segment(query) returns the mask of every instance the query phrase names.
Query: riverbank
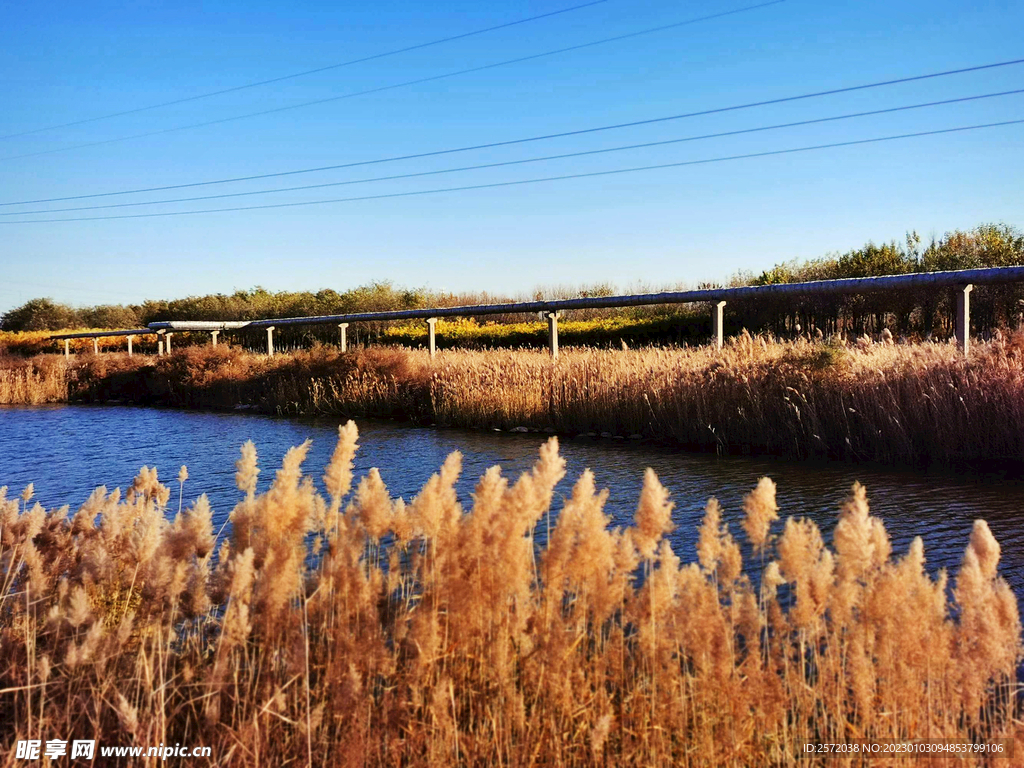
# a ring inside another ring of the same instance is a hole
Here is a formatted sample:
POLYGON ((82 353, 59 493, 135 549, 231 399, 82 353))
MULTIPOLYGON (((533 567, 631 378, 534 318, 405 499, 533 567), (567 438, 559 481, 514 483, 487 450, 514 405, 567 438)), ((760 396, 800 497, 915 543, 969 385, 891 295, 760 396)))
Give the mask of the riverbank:
POLYGON ((693 450, 868 461, 912 465, 1024 460, 1024 337, 975 344, 967 361, 949 344, 900 345, 863 341, 849 346, 806 341, 781 343, 740 335, 719 352, 710 348, 617 350, 567 349, 554 364, 544 352, 444 350, 433 361, 424 351, 365 347, 343 355, 328 347, 269 358, 224 347, 189 347, 164 358, 115 354, 77 356, 68 361, 54 354, 0 363, 0 403, 109 402, 219 410, 248 409, 269 414, 399 418, 427 424, 509 430, 551 430, 564 435, 593 434, 663 440, 693 450))

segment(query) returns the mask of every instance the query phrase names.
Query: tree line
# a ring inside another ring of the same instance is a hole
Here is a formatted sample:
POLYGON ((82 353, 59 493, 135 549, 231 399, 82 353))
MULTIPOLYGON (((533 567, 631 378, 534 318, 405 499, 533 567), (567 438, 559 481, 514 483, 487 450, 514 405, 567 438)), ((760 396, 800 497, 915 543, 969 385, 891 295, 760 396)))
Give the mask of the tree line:
MULTIPOLYGON (((984 224, 967 231, 953 231, 923 247, 917 232, 908 233, 903 243, 867 244, 859 249, 804 262, 793 261, 779 264, 759 275, 737 274, 732 285, 762 285, 1019 265, 1024 264, 1024 232, 1006 224, 984 224)), ((952 333, 956 310, 955 290, 929 288, 861 294, 749 300, 732 304, 733 319, 742 317, 746 327, 785 335, 791 332, 821 330, 823 334, 879 333, 884 328, 903 335, 915 333, 925 337, 952 333)), ((972 326, 976 332, 988 332, 1000 327, 1018 327, 1024 318, 1024 286, 1010 285, 976 287, 971 296, 972 326)))
MULTIPOLYGON (((396 287, 389 282, 377 282, 340 292, 328 288, 317 292, 269 291, 263 288, 164 301, 148 300, 140 304, 75 307, 38 297, 0 316, 0 328, 7 331, 38 331, 83 328, 136 328, 161 320, 206 320, 221 321, 340 314, 512 301, 524 298, 485 294, 456 294, 396 287)), ((904 242, 868 243, 862 247, 812 260, 783 262, 759 274, 739 272, 728 281, 729 286, 760 285, 1024 264, 1024 233, 1007 224, 984 224, 966 231, 954 230, 924 246, 916 232, 908 233, 904 242)), ((898 335, 951 333, 955 307, 953 292, 931 289, 856 295, 734 301, 727 306, 727 325, 784 336, 799 332, 860 334, 878 332, 885 326, 898 335)), ((1024 288, 1013 285, 980 287, 972 294, 972 314, 976 332, 1019 325, 1024 311, 1024 288)), ((607 310, 599 315, 679 315, 681 323, 704 323, 704 312, 685 307, 607 310)), ((600 285, 579 289, 560 289, 535 294, 532 298, 562 298, 613 294, 612 286, 600 285)), ((514 316, 495 316, 496 322, 522 320, 514 316)))

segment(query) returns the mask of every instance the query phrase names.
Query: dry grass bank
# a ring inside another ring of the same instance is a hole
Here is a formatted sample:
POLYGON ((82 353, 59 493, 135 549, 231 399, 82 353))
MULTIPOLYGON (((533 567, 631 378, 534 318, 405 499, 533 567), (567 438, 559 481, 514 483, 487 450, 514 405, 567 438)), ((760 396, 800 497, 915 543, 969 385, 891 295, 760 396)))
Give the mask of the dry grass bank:
POLYGON ((240 406, 268 413, 287 415, 342 413, 353 416, 398 417, 429 420, 429 360, 426 355, 388 348, 375 348, 344 355, 325 347, 270 358, 229 347, 188 347, 166 357, 112 353, 75 355, 67 365, 59 355, 41 355, 30 358, 0 357, 0 376, 9 371, 10 387, 0 390, 0 404, 28 404, 42 402, 103 402, 112 400, 129 403, 207 409, 231 409, 240 406), (46 393, 59 393, 48 399, 39 399, 46 393))
POLYGON ((432 406, 438 422, 462 426, 551 427, 562 433, 598 432, 664 438, 694 448, 727 452, 748 450, 782 455, 836 457, 902 463, 998 459, 1024 461, 1024 434, 1017 425, 1024 423, 1024 337, 975 345, 969 362, 950 344, 899 345, 863 342, 845 347, 808 342, 774 343, 743 335, 731 340, 722 352, 711 349, 578 350, 564 354, 554 367, 544 355, 519 352, 461 352, 440 356, 431 379, 432 406))
MULTIPOLYGON (((454 453, 411 502, 392 498, 374 469, 350 492, 357 433, 350 421, 323 476, 327 496, 320 496, 300 469, 309 445, 291 449, 268 492, 256 495, 257 457, 253 444, 244 445, 235 476, 241 493, 230 538, 217 549, 205 495, 168 521, 181 489, 144 468, 124 494, 100 487, 77 513, 32 505, 32 489, 0 500, 0 737, 7 746, 19 739, 97 739, 101 745, 209 745, 215 765, 390 765, 714 766, 851 765, 853 760, 798 758, 804 742, 921 738, 991 739, 1019 736, 1015 670, 1021 648, 1017 602, 997 571, 1000 549, 983 521, 977 521, 952 587, 925 574, 923 542, 894 557, 883 523, 870 515, 864 489, 854 485, 828 550, 813 522, 778 518, 774 483, 764 478, 745 500, 744 535, 760 554, 746 566, 713 498, 701 527, 696 562, 684 565, 668 543, 673 503, 649 469, 631 529, 609 530, 604 498, 586 471, 557 512, 546 547, 534 546, 533 531, 547 518, 564 465, 553 438, 543 449, 533 470, 511 483, 495 467, 480 479, 468 511, 453 491, 462 458, 454 453)), ((10 748, 0 765, 15 765, 10 748)))
POLYGON ((32 359, 23 359, 0 355, 0 405, 13 404, 28 404, 33 405, 66 402, 68 398, 69 365, 61 358, 54 356, 43 356, 32 359))
POLYGON ((115 400, 182 407, 228 409, 241 406, 278 414, 330 414, 354 417, 396 417, 462 427, 551 429, 570 435, 590 432, 668 440, 693 449, 915 464, 1024 459, 1024 335, 974 344, 969 362, 950 344, 930 344, 774 342, 744 334, 729 341, 721 353, 708 347, 628 350, 566 349, 554 364, 546 353, 520 350, 443 351, 432 361, 423 350, 368 347, 343 355, 328 347, 269 358, 224 347, 187 348, 165 358, 111 354, 78 356, 66 367, 56 355, 13 361, 15 383, 0 391, 0 402, 47 402, 64 387, 71 401, 115 400))

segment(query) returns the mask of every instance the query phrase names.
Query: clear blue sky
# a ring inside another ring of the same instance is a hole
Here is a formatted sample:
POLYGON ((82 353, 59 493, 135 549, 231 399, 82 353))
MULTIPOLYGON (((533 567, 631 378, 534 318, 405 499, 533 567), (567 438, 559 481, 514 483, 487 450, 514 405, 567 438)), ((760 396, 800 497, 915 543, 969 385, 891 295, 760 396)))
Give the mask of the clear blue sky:
MULTIPOLYGON (((74 304, 119 303, 248 288, 341 290, 374 280, 441 289, 522 293, 539 286, 610 282, 622 287, 698 282, 894 238, 914 228, 925 238, 988 221, 1024 226, 1024 125, 800 154, 515 187, 304 207, 176 217, 0 225, 0 312, 40 294, 74 304)), ((131 189, 335 164, 590 127, 1023 57, 1024 4, 1012 0, 912 0, 812 2, 795 0, 699 24, 430 83, 213 126, 59 152, 52 150, 324 98, 527 55, 753 4, 756 0, 689 2, 611 0, 593 7, 411 53, 156 110, 0 140, 0 202, 131 189)), ((284 75, 575 5, 579 0, 338 3, 241 1, 78 3, 39 0, 6 4, 0 29, 0 135, 12 134, 284 75)), ((207 202, 62 214, 80 216, 261 204, 421 190, 682 161, 1024 118, 1024 95, 687 144, 439 176, 207 202)), ((753 110, 458 155, 191 190, 164 196, 188 196, 340 181, 648 142, 1024 87, 1024 66, 1017 66, 753 110)), ((154 195, 80 201, 84 205, 161 199, 154 195)), ((3 213, 77 205, 55 204, 0 208, 3 213)))

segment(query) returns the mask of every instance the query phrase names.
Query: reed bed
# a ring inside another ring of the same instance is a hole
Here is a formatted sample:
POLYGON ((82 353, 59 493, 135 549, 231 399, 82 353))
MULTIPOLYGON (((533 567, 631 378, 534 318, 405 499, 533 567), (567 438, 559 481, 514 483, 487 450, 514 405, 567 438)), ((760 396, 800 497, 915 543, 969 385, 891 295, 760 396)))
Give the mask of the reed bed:
POLYGON ((561 433, 605 433, 661 438, 698 449, 731 452, 749 451, 803 457, 815 456, 910 464, 1000 459, 1024 461, 1024 434, 1015 426, 1024 422, 1024 336, 974 345, 971 360, 965 360, 953 344, 895 344, 864 339, 849 345, 802 340, 780 343, 741 334, 723 348, 614 350, 576 349, 561 355, 555 365, 541 353, 467 351, 440 355, 431 380, 432 408, 438 422, 461 426, 552 428, 561 433))
MULTIPOLYGON (((15 373, 0 381, 0 402, 46 402, 58 399, 62 385, 70 401, 121 401, 195 408, 249 408, 272 414, 399 418, 451 426, 527 430, 550 429, 565 435, 589 434, 657 439, 699 450, 833 458, 913 465, 1024 459, 1024 334, 973 343, 969 361, 950 343, 893 344, 890 336, 849 342, 801 339, 783 342, 742 334, 728 341, 723 351, 708 347, 623 349, 567 348, 555 362, 545 352, 521 350, 448 350, 431 359, 425 351, 386 347, 361 348, 345 354, 324 346, 269 358, 226 347, 189 347, 163 358, 110 354, 78 356, 65 366, 56 355, 12 362, 37 374, 15 373)), ((9 369, 0 360, 0 376, 9 369)))
MULTIPOLYGON (((927 575, 922 540, 894 556, 883 522, 871 516, 864 487, 855 484, 841 510, 830 549, 808 519, 780 520, 772 481, 764 477, 744 500, 743 534, 757 555, 744 565, 738 535, 723 524, 718 502, 709 499, 694 562, 683 564, 668 542, 673 504, 651 469, 646 474, 632 527, 612 530, 591 472, 582 473, 568 498, 555 501, 552 491, 566 470, 554 437, 543 446, 533 469, 512 482, 496 466, 482 476, 466 509, 454 491, 462 457, 454 452, 411 501, 391 497, 376 469, 353 481, 356 425, 346 424, 318 489, 302 469, 309 443, 290 449, 266 492, 257 492, 257 448, 243 445, 235 476, 241 496, 219 546, 205 495, 179 509, 189 491, 186 468, 168 486, 145 467, 124 492, 99 487, 79 510, 33 505, 33 487, 0 496, 0 737, 6 749, 0 765, 20 765, 9 748, 17 739, 96 739, 103 745, 209 745, 216 765, 776 766, 820 763, 799 756, 805 742, 924 738, 989 739, 1021 736, 1015 669, 1021 654, 1018 603, 998 572, 1000 549, 983 520, 976 522, 955 580, 927 575), (543 547, 534 537, 554 511, 543 547)), ((828 765, 860 764, 854 758, 829 758, 828 765)))
POLYGON ((0 356, 0 405, 11 404, 23 404, 36 405, 40 404, 66 402, 68 397, 68 366, 62 361, 53 357, 28 361, 0 356))

